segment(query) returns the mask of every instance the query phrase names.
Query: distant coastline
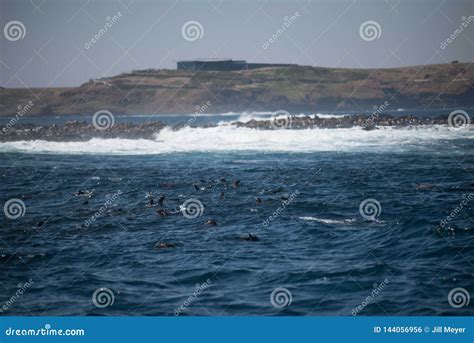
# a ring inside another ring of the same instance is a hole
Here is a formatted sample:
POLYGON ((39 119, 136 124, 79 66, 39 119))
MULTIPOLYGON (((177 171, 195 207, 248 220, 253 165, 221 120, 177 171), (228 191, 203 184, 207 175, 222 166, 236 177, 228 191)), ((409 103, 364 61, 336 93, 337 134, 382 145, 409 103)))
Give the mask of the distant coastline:
POLYGON ((0 116, 16 116, 19 111, 28 116, 45 115, 63 115, 92 114, 99 110, 105 109, 115 114, 180 114, 199 113, 202 106, 206 105, 206 113, 217 113, 284 110, 294 113, 313 113, 318 111, 351 110, 372 111, 376 107, 384 106, 389 111, 394 111, 398 108, 457 108, 474 106, 474 67, 467 63, 444 64, 385 69, 351 69, 304 66, 279 67, 232 71, 199 71, 146 69, 134 71, 107 78, 93 79, 77 87, 20 89, 0 88, 0 116), (23 109, 28 105, 28 111, 23 109))

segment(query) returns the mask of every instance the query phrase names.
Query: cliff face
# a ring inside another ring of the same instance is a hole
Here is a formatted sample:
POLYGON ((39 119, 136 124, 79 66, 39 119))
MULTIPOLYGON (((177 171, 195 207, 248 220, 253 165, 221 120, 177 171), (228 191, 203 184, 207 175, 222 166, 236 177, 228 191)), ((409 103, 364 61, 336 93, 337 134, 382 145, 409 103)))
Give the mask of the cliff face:
POLYGON ((386 100, 389 104, 388 109, 420 107, 428 108, 474 106, 474 66, 462 63, 387 69, 348 69, 312 67, 268 68, 240 71, 202 71, 197 73, 174 70, 142 70, 98 80, 92 80, 78 87, 33 89, 38 98, 28 89, 0 89, 0 115, 13 115, 30 102, 34 104, 28 107, 27 115, 50 114, 72 114, 93 113, 101 109, 106 109, 114 113, 137 114, 184 113, 204 112, 209 113, 280 110, 308 112, 334 110, 372 110, 372 106, 382 106, 386 100))

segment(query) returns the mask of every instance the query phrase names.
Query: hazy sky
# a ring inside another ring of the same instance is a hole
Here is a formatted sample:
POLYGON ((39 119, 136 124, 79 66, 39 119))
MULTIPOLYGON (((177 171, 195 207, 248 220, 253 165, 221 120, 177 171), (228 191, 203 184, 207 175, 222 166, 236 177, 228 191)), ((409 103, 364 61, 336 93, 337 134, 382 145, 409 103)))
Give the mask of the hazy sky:
POLYGON ((94 78, 114 75, 135 69, 158 68, 174 69, 178 60, 200 58, 222 58, 243 59, 252 62, 293 63, 305 65, 372 68, 442 63, 458 60, 467 62, 474 61, 474 19, 442 50, 441 45, 465 20, 474 15, 474 0, 386 0, 348 1, 344 0, 256 1, 221 1, 81 0, 0 0, 0 21, 2 32, 0 39, 0 80, 3 87, 75 86, 94 78), (182 26, 189 21, 198 21, 203 29, 201 38, 190 42, 182 37, 182 26), (380 27, 380 37, 368 41, 361 38, 359 30, 362 23, 374 20, 380 27), (24 39, 8 40, 4 28, 10 21, 21 21, 26 31, 24 39), (86 50, 86 44, 105 26, 107 21, 120 12, 120 16, 101 37, 86 50), (284 26, 285 17, 289 18, 299 12, 281 34, 276 32, 284 26), (263 46, 275 33, 276 38, 265 50, 263 46))

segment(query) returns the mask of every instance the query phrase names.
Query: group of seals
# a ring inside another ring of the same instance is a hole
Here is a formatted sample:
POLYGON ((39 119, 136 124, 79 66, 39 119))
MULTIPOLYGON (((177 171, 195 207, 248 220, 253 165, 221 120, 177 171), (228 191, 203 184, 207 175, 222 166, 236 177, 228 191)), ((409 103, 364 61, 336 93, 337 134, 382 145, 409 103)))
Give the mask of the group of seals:
MULTIPOLYGON (((197 191, 203 191, 206 189, 211 189, 218 183, 212 179, 208 181, 204 180, 196 181, 192 183, 192 187, 197 191)), ((165 195, 160 195, 157 203, 160 207, 156 210, 157 214, 163 217, 181 212, 181 209, 173 211, 161 208, 165 199, 165 195)), ((157 242, 154 247, 157 249, 174 248, 177 246, 173 243, 165 242, 157 242)), ((246 236, 237 237, 238 240, 249 241, 255 242, 261 240, 256 236, 250 233, 246 236)), ((148 199, 147 207, 154 207, 154 199, 151 191, 146 193, 145 198, 148 199)), ((218 226, 218 222, 214 219, 209 219, 203 224, 209 226, 218 226)), ((240 186, 241 182, 240 180, 236 180, 232 182, 231 187, 236 189, 240 186)), ((224 184, 224 189, 227 189, 228 184, 226 179, 222 177, 219 180, 220 184, 224 184)), ((224 190, 220 194, 220 198, 224 198, 224 190)), ((257 197, 257 203, 262 203, 261 199, 257 197)))

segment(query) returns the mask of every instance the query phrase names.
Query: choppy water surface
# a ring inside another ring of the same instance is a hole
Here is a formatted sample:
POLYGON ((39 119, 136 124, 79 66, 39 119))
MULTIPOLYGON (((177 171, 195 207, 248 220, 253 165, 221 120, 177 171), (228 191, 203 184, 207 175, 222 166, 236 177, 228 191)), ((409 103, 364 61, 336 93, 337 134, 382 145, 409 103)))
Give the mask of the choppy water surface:
POLYGON ((363 315, 473 315, 473 304, 457 308, 449 304, 448 295, 454 288, 464 288, 473 295, 474 261, 473 239, 474 163, 472 132, 442 128, 364 131, 358 129, 330 130, 281 131, 279 142, 275 132, 258 132, 247 129, 232 133, 217 131, 237 129, 219 128, 160 133, 156 142, 115 140, 84 143, 21 142, 0 144, 0 167, 2 203, 14 198, 21 199, 27 208, 23 216, 14 220, 2 215, 0 222, 0 305, 10 303, 4 315, 173 315, 178 312, 182 315, 351 315, 355 313, 363 315), (102 308, 93 305, 93 294, 99 288, 108 288, 113 294, 113 305, 102 308), (204 206, 196 218, 187 218, 181 205, 190 199, 198 199, 204 206), (11 303, 11 298, 30 278, 33 282, 11 303), (93 197, 73 196, 77 190, 93 190, 93 197), (148 208, 145 194, 151 191, 156 202, 148 208), (170 243, 176 247, 158 249, 154 247, 157 242, 170 243), (359 205, 370 198, 368 212, 360 212, 359 205), (259 241, 245 240, 250 232, 259 241), (162 205, 156 203, 161 194, 166 197, 162 205), (207 220, 215 220, 218 226, 206 225, 207 220), (156 213, 160 207, 167 216, 156 213), (238 187, 233 186, 234 180, 240 180, 238 187))

